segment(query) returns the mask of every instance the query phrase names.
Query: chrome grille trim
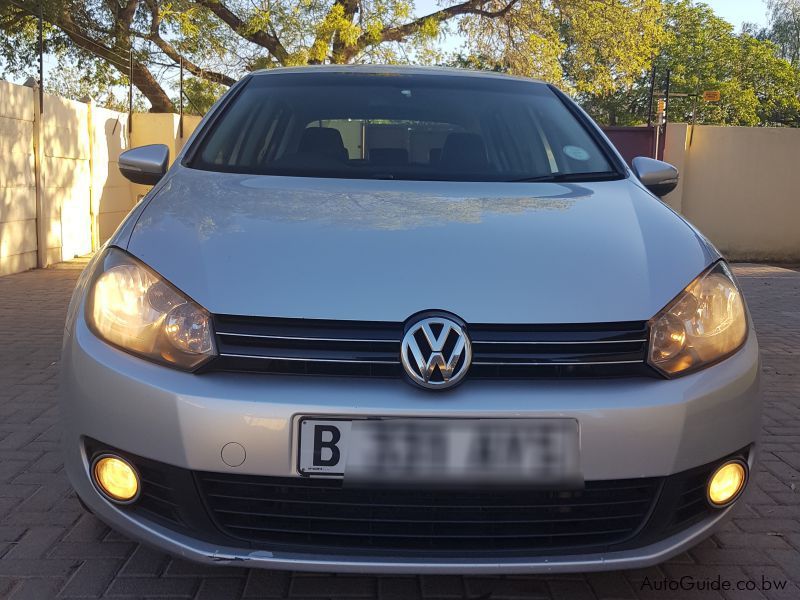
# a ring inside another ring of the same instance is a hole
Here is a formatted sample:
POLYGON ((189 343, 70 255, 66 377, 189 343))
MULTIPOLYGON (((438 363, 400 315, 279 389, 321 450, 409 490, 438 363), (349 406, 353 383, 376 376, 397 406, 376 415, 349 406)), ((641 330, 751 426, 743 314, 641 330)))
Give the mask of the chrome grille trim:
POLYGON ((472 344, 485 344, 540 345, 583 345, 606 344, 639 343, 643 343, 649 341, 646 339, 619 340, 604 340, 582 341, 520 341, 498 340, 477 340, 473 339, 472 344))
MULTIPOLYGON (((219 356, 205 369, 212 371, 247 371, 283 374, 361 377, 379 377, 399 379, 403 377, 400 355, 401 340, 405 329, 404 323, 275 318, 215 315, 213 319, 219 356)), ((466 324, 466 331, 471 340, 473 349, 472 364, 465 379, 518 379, 629 376, 655 376, 646 364, 648 330, 646 321, 633 322, 580 324, 466 324)))
POLYGON ((578 362, 561 361, 561 362, 554 361, 542 362, 527 362, 523 361, 517 362, 494 362, 477 360, 473 360, 472 365, 500 366, 586 366, 633 364, 643 364, 643 360, 606 361, 578 362))
POLYGON ((284 340, 289 341, 308 341, 331 342, 375 343, 390 343, 399 344, 401 339, 366 339, 318 337, 292 336, 262 335, 256 334, 229 332, 224 332, 218 331, 216 335, 232 337, 241 337, 259 339, 284 340))
POLYGON ((274 356, 256 355, 238 354, 220 353, 219 356, 230 358, 243 358, 263 360, 282 361, 312 362, 329 363, 341 363, 345 364, 349 363, 360 364, 400 364, 400 361, 368 360, 344 359, 306 358, 308 357, 292 357, 274 356))

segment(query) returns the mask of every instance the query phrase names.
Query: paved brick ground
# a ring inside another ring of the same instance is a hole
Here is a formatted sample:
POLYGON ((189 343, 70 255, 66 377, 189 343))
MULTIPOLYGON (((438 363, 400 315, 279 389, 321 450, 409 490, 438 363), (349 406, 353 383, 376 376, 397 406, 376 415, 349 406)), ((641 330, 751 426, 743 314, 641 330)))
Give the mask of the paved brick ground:
POLYGON ((379 598, 385 600, 442 599, 567 598, 800 598, 800 323, 800 272, 775 267, 746 265, 737 267, 759 332, 763 356, 766 402, 762 463, 747 501, 724 531, 689 552, 656 568, 625 572, 555 577, 386 577, 310 575, 195 566, 130 542, 81 510, 64 477, 59 450, 59 430, 56 394, 59 348, 67 300, 82 265, 70 264, 61 267, 0 278, 0 598, 47 600, 51 598, 96 597, 186 598, 222 600, 230 598, 379 598), (787 582, 784 591, 661 591, 651 588, 665 577, 676 579, 686 575, 702 579, 754 582, 760 589, 763 577, 787 582))

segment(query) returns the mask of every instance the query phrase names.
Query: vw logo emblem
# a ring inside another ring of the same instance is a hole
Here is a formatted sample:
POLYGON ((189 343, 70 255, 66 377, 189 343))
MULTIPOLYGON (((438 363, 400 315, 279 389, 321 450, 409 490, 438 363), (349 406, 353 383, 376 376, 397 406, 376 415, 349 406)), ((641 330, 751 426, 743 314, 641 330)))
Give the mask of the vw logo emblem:
POLYGON ((447 317, 436 316, 421 319, 412 324, 404 335, 401 346, 401 362, 406 372, 413 382, 426 389, 444 389, 456 385, 467 373, 472 359, 471 343, 462 326, 447 317))

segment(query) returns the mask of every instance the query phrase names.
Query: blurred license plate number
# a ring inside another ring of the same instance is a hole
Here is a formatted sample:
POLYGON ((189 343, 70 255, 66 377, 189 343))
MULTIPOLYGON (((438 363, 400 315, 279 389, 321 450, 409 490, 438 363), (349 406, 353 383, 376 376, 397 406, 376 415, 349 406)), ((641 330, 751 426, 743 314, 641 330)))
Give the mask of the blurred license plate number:
POLYGON ((578 422, 573 419, 393 419, 335 420, 303 418, 300 423, 299 472, 308 476, 344 477, 346 481, 447 483, 452 482, 483 483, 580 483, 578 422))

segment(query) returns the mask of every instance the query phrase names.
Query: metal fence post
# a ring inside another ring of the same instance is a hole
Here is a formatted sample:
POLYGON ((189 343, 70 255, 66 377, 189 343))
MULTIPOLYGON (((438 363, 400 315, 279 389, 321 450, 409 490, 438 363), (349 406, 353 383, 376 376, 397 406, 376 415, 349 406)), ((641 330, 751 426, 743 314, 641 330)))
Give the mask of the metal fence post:
POLYGON ((184 83, 184 69, 183 58, 181 55, 180 60, 179 97, 179 137, 182 141, 184 137, 184 114, 183 105, 184 83))
POLYGON ((39 5, 38 28, 38 57, 39 87, 38 92, 40 112, 43 112, 43 89, 44 85, 43 76, 44 69, 43 62, 43 54, 44 50, 43 43, 43 4, 40 0, 39 5))
POLYGON ((647 122, 648 127, 653 127, 653 106, 655 86, 656 68, 654 60, 653 59, 653 63, 650 76, 649 91, 648 113, 647 122))
POLYGON ((45 216, 42 175, 43 149, 43 129, 42 125, 43 103, 43 96, 40 85, 32 80, 34 110, 33 115, 33 141, 35 202, 36 237, 37 253, 37 268, 43 268, 48 266, 48 251, 47 228, 45 222, 45 216))
POLYGON ((129 144, 132 131, 133 96, 133 48, 132 44, 129 50, 129 91, 128 95, 129 113, 127 127, 129 142, 129 144))

